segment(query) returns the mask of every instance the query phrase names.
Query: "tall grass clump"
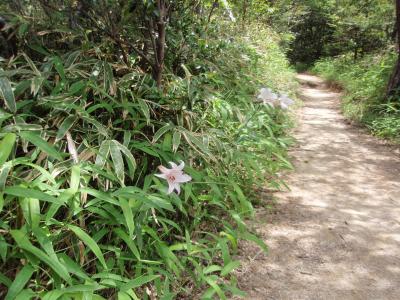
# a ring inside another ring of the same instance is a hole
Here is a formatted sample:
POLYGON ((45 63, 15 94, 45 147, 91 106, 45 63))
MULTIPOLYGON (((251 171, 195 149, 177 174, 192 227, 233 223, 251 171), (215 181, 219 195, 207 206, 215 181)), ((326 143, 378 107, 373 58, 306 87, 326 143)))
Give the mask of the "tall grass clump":
POLYGON ((397 97, 393 97, 385 99, 387 83, 391 73, 395 64, 396 56, 395 51, 389 49, 385 51, 373 54, 369 54, 358 60, 354 60, 352 54, 343 55, 335 58, 328 58, 318 61, 312 69, 312 71, 323 76, 328 81, 339 84, 344 90, 345 95, 341 106, 346 117, 364 124, 370 128, 372 132, 379 136, 395 140, 399 140, 400 136, 400 103, 397 97))
POLYGON ((253 216, 253 200, 257 198, 256 188, 265 185, 274 188, 282 186, 277 171, 291 167, 286 158, 286 149, 291 140, 285 135, 290 124, 287 114, 254 101, 258 88, 267 85, 276 90, 290 91, 294 89, 294 76, 278 46, 278 37, 269 29, 251 28, 247 34, 234 34, 239 30, 223 23, 209 25, 208 32, 173 36, 182 46, 178 65, 170 50, 167 54, 163 85, 161 90, 135 54, 130 55, 131 65, 124 64, 106 38, 89 38, 92 33, 54 28, 52 23, 17 16, 11 19, 13 28, 20 38, 19 54, 0 61, 0 299, 192 299, 197 297, 226 299, 227 295, 242 295, 231 272, 240 265, 234 257, 240 239, 252 240, 266 251, 266 245, 246 228, 245 219, 253 216), (158 165, 185 162, 184 170, 193 180, 181 186, 181 194, 167 193, 167 182, 155 176, 158 165))

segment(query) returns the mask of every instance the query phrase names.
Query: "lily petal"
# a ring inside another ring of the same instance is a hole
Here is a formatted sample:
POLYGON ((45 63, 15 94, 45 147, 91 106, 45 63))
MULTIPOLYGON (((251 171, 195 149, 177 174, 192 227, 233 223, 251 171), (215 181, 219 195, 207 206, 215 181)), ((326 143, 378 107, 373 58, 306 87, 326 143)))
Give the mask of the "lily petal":
POLYGON ((188 182, 192 180, 192 177, 186 174, 184 174, 182 175, 177 178, 176 177, 176 182, 181 183, 183 183, 188 182))
POLYGON ((284 104, 286 103, 281 103, 280 105, 283 110, 287 110, 288 109, 288 105, 284 104))
POLYGON ((168 190, 167 194, 171 194, 173 192, 175 188, 175 184, 173 183, 168 182, 169 184, 168 190))
POLYGON ((179 166, 177 166, 177 169, 182 171, 184 169, 185 163, 182 161, 181 161, 179 166))
POLYGON ((161 165, 157 167, 159 168, 158 169, 164 174, 168 174, 170 171, 171 170, 161 165))
POLYGON ((179 183, 177 183, 173 186, 175 186, 175 190, 176 190, 178 195, 179 195, 181 190, 180 187, 179 183))
POLYGON ((170 166, 171 164, 172 169, 174 169, 178 168, 177 164, 176 164, 173 162, 169 162, 170 166))
POLYGON ((167 179, 167 175, 165 174, 155 174, 155 176, 163 179, 167 179))

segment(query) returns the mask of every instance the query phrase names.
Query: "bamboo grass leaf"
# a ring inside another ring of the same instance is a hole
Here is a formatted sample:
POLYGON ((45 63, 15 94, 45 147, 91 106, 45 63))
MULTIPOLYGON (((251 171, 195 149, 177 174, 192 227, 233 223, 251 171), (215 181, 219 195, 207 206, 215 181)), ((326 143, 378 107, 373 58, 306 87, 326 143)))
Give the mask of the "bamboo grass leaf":
POLYGON ((128 282, 124 284, 120 287, 120 291, 123 292, 125 292, 131 289, 132 289, 143 286, 145 284, 152 281, 153 281, 161 276, 158 275, 143 275, 128 282))
POLYGON ((16 103, 13 91, 12 90, 11 85, 9 81, 6 77, 0 77, 0 94, 4 100, 5 102, 6 107, 14 114, 17 110, 16 103))
POLYGON ((70 282, 71 278, 64 266, 58 261, 52 259, 46 254, 41 250, 31 244, 27 237, 25 233, 20 230, 11 230, 10 232, 12 236, 20 248, 32 254, 49 266, 51 269, 63 279, 68 282, 70 282))
POLYGON ((33 132, 28 131, 24 131, 19 133, 20 136, 24 139, 30 142, 36 146, 41 150, 46 153, 50 156, 57 159, 58 160, 62 161, 64 159, 63 158, 59 151, 56 150, 54 146, 50 144, 46 141, 42 139, 39 135, 33 132))
POLYGON ((167 132, 173 129, 174 127, 174 126, 170 124, 166 124, 157 131, 154 135, 153 139, 153 143, 156 143, 159 139, 160 138, 167 132))
POLYGON ((221 276, 225 276, 232 272, 232 271, 240 266, 240 261, 231 261, 225 266, 224 267, 221 272, 221 276))
POLYGON ((113 164, 114 170, 118 179, 120 180, 121 184, 124 184, 124 163, 120 148, 121 143, 120 145, 119 143, 115 141, 111 141, 110 144, 110 149, 111 157, 113 164))
POLYGON ((127 226, 129 233, 129 238, 133 239, 133 236, 135 228, 134 222, 134 218, 131 207, 129 205, 128 201, 122 197, 119 198, 120 203, 127 226))
POLYGON ((100 248, 96 242, 85 232, 80 228, 76 226, 72 225, 67 225, 68 228, 76 234, 78 238, 84 242, 92 251, 96 256, 97 257, 104 268, 104 269, 108 269, 107 265, 104 258, 103 254, 100 249, 100 248))
POLYGON ((61 124, 57 133, 56 140, 57 141, 63 139, 68 130, 71 129, 71 128, 75 122, 76 122, 77 118, 76 116, 68 116, 68 117, 64 119, 64 120, 61 124))
POLYGON ((13 133, 9 133, 4 136, 4 137, 0 142, 0 169, 7 160, 14 146, 16 139, 16 135, 13 133))
POLYGON ((5 298, 5 300, 14 300, 16 297, 22 290, 26 284, 30 279, 35 270, 34 269, 33 267, 29 265, 25 265, 17 275, 15 279, 10 286, 7 294, 5 298))

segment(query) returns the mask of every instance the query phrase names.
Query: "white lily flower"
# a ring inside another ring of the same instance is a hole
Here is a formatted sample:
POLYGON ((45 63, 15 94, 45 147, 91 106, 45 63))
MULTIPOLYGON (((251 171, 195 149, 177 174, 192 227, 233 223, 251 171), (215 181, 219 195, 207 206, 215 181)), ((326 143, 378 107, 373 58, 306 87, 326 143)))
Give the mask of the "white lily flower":
POLYGON ((274 93, 268 88, 261 88, 257 97, 257 99, 261 101, 265 104, 269 105, 273 107, 275 106, 278 99, 278 95, 274 93))
POLYGON ((175 189, 179 195, 180 191, 180 184, 188 182, 192 180, 191 176, 188 175, 183 173, 184 163, 182 160, 179 166, 173 162, 169 162, 172 168, 170 169, 167 168, 161 165, 157 168, 161 171, 161 174, 156 174, 154 175, 158 177, 167 180, 169 186, 168 190, 168 194, 172 193, 175 189))
POLYGON ((280 107, 285 110, 289 108, 289 106, 293 105, 296 102, 290 98, 289 98, 287 94, 281 94, 279 98, 280 102, 280 107))

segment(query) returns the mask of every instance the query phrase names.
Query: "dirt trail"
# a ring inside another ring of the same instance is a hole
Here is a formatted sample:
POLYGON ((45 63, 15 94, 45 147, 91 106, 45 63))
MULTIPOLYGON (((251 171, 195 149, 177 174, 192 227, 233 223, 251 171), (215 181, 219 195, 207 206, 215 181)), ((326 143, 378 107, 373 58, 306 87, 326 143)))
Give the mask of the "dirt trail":
POLYGON ((347 124, 339 111, 339 94, 325 87, 324 82, 316 77, 305 75, 298 75, 302 87, 300 91, 304 104, 299 117, 299 126, 294 134, 299 144, 291 153, 296 170, 287 176, 287 181, 292 191, 275 194, 277 202, 275 210, 269 211, 263 208, 258 212, 257 221, 254 225, 271 249, 269 255, 263 256, 254 246, 246 245, 242 255, 243 268, 238 271, 239 287, 248 293, 247 299, 396 299, 400 299, 400 161, 398 153, 383 145, 374 138, 347 124))

